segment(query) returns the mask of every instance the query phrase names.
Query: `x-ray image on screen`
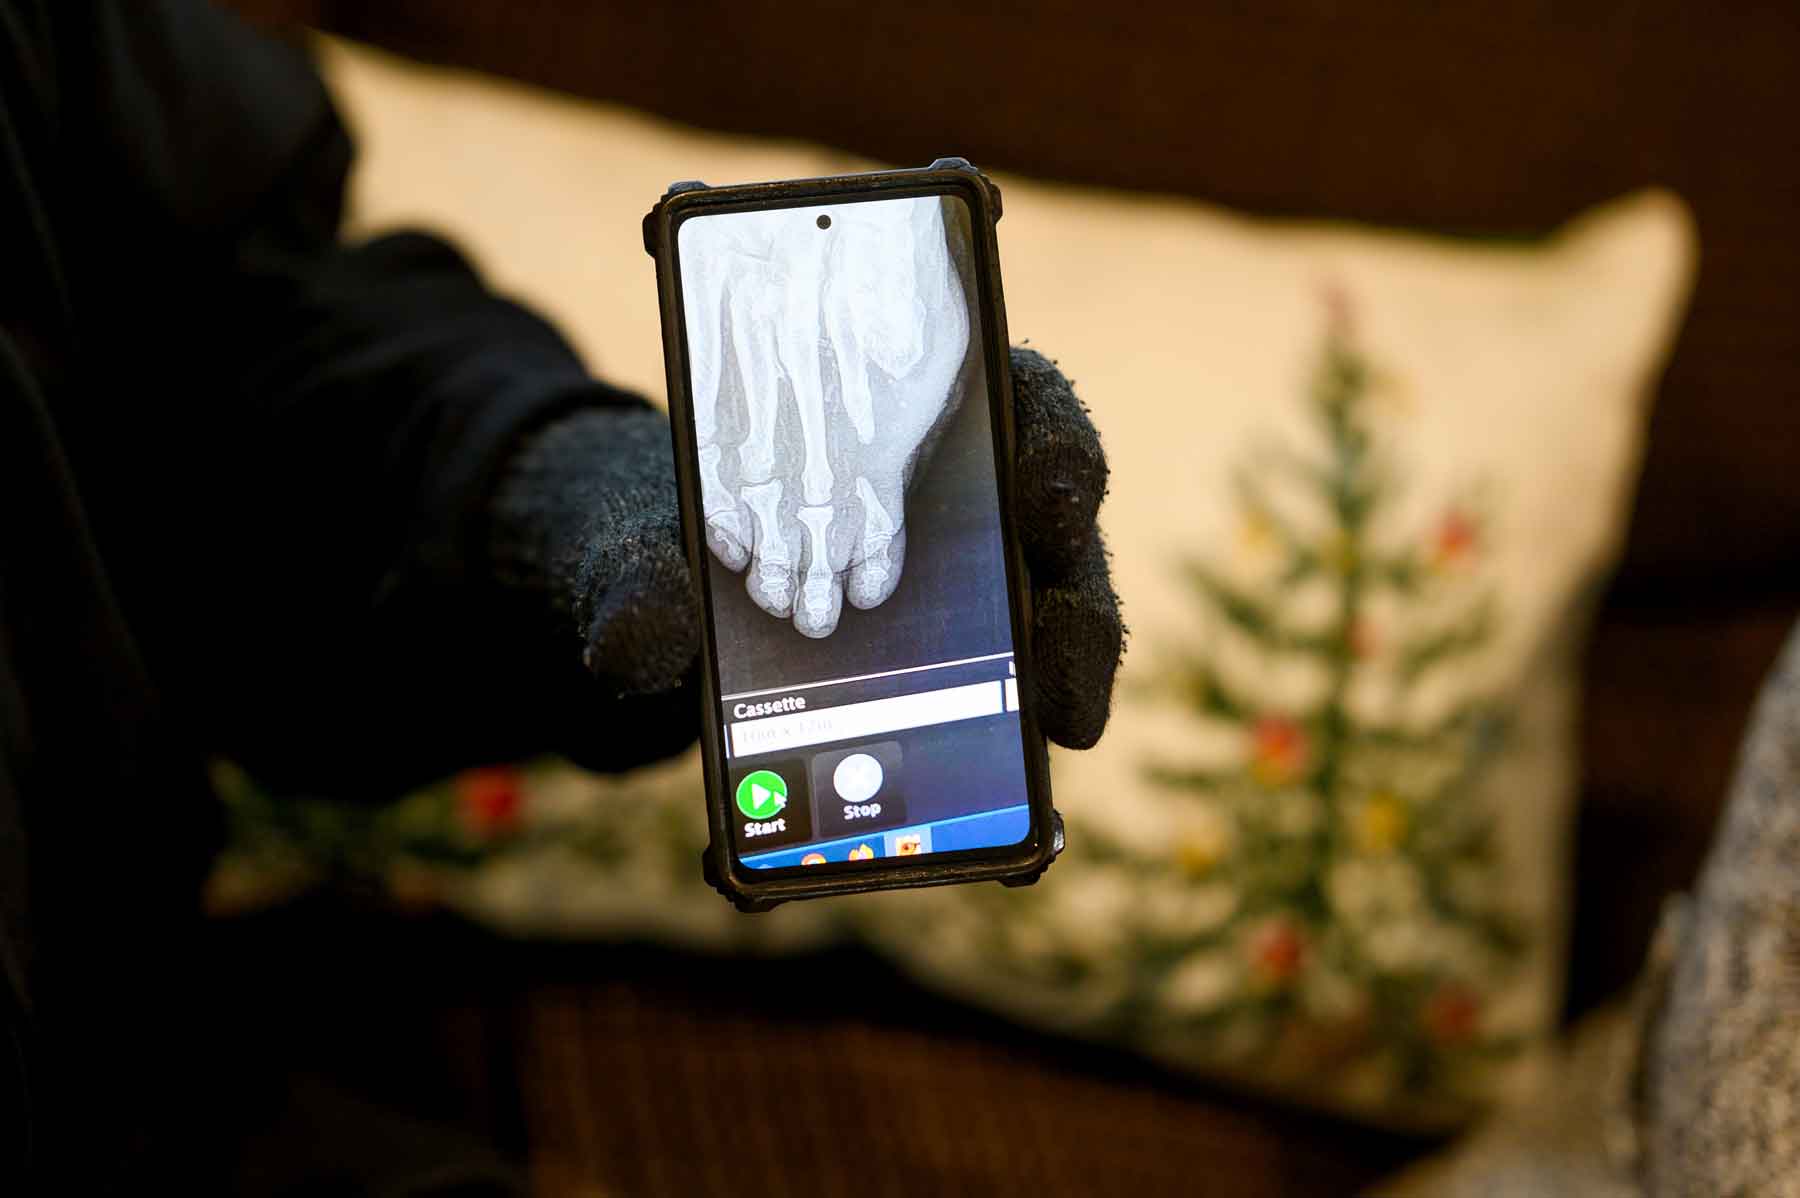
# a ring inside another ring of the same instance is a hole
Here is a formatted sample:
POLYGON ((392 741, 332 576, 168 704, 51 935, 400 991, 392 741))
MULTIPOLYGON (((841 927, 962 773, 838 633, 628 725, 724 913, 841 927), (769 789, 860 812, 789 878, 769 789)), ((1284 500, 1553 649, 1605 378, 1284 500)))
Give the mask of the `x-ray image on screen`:
POLYGON ((845 604, 873 610, 895 595, 909 554, 932 549, 908 542, 907 492, 974 377, 966 255, 962 202, 929 196, 776 210, 718 214, 687 221, 679 235, 693 413, 708 550, 719 565, 744 575, 744 590, 759 609, 811 638, 829 637, 838 626, 845 604))

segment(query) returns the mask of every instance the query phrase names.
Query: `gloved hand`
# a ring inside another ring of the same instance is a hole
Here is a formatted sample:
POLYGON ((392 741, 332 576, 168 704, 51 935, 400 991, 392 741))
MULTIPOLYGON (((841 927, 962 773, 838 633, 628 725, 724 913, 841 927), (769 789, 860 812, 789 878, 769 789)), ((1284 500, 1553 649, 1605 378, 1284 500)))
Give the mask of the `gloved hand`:
MULTIPOLYGON (((529 435, 508 461, 491 500, 488 548, 493 573, 505 585, 535 594, 600 685, 618 696, 666 691, 693 674, 700 646, 700 609, 681 543, 675 477, 666 418, 646 406, 587 407, 558 418, 529 435)), ((1098 740, 1106 722, 1125 633, 1096 519, 1109 476, 1098 435, 1069 383, 1049 360, 1032 350, 1015 347, 1011 353, 1017 448, 1015 512, 1031 578, 1041 728, 1050 739, 1069 748, 1088 748, 1098 740)))

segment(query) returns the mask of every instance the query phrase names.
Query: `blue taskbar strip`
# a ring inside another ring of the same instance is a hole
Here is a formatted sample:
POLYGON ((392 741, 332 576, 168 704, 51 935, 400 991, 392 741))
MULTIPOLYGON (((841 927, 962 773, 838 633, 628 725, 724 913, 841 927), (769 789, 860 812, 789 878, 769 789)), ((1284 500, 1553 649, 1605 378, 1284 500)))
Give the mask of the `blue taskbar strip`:
POLYGON ((829 862, 901 856, 1018 844, 1030 832, 1029 806, 1023 804, 885 831, 782 849, 740 858, 744 866, 763 869, 818 863, 805 860, 812 856, 829 862))

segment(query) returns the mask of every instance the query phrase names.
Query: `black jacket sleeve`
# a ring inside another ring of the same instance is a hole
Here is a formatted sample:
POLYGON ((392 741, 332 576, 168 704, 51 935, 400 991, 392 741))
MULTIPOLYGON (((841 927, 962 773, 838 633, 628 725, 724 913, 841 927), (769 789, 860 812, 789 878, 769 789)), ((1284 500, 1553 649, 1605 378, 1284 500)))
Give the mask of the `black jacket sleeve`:
POLYGON ((595 764, 628 764, 664 735, 674 746, 691 733, 682 698, 609 710, 582 673, 576 648, 552 643, 486 584, 479 557, 484 506, 496 472, 523 431, 575 406, 640 402, 594 381, 561 336, 540 318, 488 290, 453 248, 416 232, 352 246, 338 236, 351 144, 306 56, 198 0, 80 0, 55 7, 59 139, 69 156, 57 218, 87 379, 61 414, 99 537, 154 672, 211 747, 291 784, 380 793, 459 765, 578 745, 595 764))

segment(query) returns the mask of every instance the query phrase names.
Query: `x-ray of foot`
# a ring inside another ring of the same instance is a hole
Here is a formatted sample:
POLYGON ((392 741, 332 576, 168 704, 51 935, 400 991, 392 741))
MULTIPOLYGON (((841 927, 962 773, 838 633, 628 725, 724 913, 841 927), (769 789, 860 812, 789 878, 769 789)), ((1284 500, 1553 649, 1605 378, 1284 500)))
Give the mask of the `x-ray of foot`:
POLYGON ((899 582, 905 550, 905 495, 928 436, 949 409, 971 329, 961 281, 951 257, 939 198, 924 197, 696 217, 680 227, 680 257, 707 546, 717 560, 733 571, 746 571, 746 590, 759 607, 811 637, 826 637, 837 627, 844 600, 864 610, 885 602, 899 582))

